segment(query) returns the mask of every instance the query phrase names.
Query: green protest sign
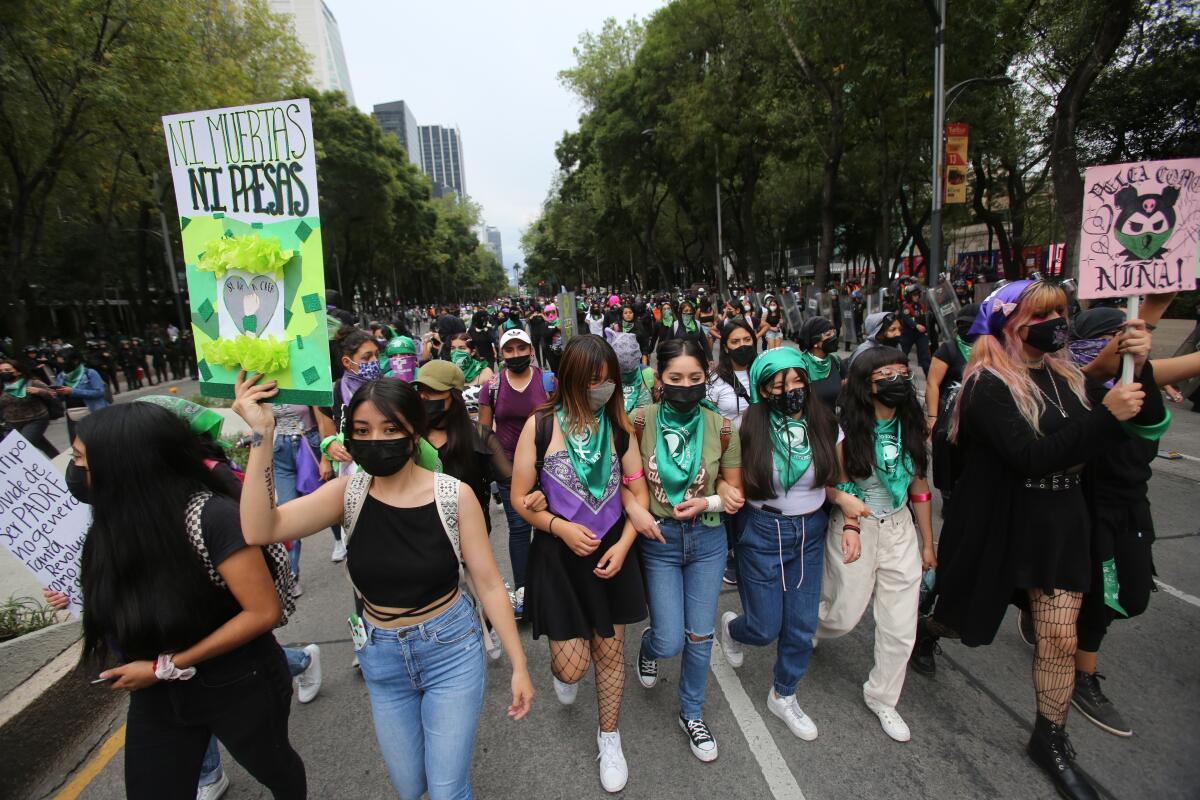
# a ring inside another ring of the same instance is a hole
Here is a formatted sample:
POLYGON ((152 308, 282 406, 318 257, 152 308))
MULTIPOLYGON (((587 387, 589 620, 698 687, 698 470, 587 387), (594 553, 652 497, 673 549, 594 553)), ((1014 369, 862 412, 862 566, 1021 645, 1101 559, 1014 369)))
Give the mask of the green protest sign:
POLYGON ((203 395, 232 399, 237 371, 258 372, 279 383, 280 391, 274 402, 324 406, 333 402, 324 296, 325 286, 314 145, 308 99, 299 99, 166 116, 162 118, 179 212, 191 317, 203 395))

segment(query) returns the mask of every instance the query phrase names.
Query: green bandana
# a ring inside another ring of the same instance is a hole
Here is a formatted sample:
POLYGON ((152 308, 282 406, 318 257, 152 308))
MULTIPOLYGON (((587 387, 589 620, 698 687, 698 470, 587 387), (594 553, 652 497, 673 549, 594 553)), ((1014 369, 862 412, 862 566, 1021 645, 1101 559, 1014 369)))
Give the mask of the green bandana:
POLYGON ((215 441, 219 441, 224 419, 218 412, 182 398, 162 395, 150 395, 138 398, 137 402, 146 402, 162 407, 184 421, 194 433, 203 437, 208 437, 215 441))
POLYGON ((695 332, 698 330, 698 326, 694 319, 693 315, 685 314, 681 316, 682 325, 687 332, 695 332))
POLYGON ((809 352, 800 352, 805 365, 805 369, 808 374, 811 381, 816 382, 824 379, 829 375, 832 365, 832 357, 828 356, 820 359, 809 352))
POLYGON ((689 416, 680 415, 669 403, 660 403, 657 416, 656 459, 661 485, 671 505, 677 505, 684 500, 688 489, 696 479, 700 468, 704 436, 704 415, 698 405, 689 416))
POLYGON ((637 407, 645 386, 644 367, 640 367, 630 372, 621 373, 625 410, 628 415, 637 407))
POLYGON ((791 489, 807 471, 812 461, 806 419, 796 420, 772 411, 769 418, 773 443, 773 460, 779 475, 781 485, 785 492, 791 489))
POLYGON ((1129 616, 1119 602, 1119 584, 1117 576, 1117 570, 1114 559, 1102 562, 1103 596, 1105 604, 1125 617, 1129 616))
POLYGON ((26 397, 26 379, 20 378, 14 382, 5 384, 3 389, 4 393, 19 399, 26 397))
POLYGON ((875 420, 875 453, 876 473, 879 479, 888 489, 896 508, 904 504, 908 489, 913 476, 911 458, 904 452, 899 419, 894 418, 890 420, 875 420))
POLYGON ((622 321, 621 326, 622 332, 633 332, 634 328, 634 323, 630 322, 622 321))
POLYGON ((670 327, 673 323, 674 319, 672 313, 668 311, 664 311, 662 314, 662 325, 670 327))
POLYGON ((64 373, 63 378, 63 384, 71 388, 76 388, 85 376, 86 368, 82 363, 72 371, 64 373))
POLYGON ((581 432, 571 432, 564 409, 559 407, 555 413, 564 435, 564 442, 568 453, 576 472, 594 499, 600 500, 604 494, 610 477, 609 443, 611 439, 610 424, 604 407, 595 413, 595 427, 589 427, 581 432))
POLYGON ((956 335, 955 340, 960 353, 965 361, 969 361, 971 349, 972 345, 964 340, 961 336, 956 335))
POLYGON ((806 364, 800 351, 791 347, 779 347, 767 351, 757 356, 751 365, 749 374, 751 403, 757 402, 761 399, 758 389, 759 385, 781 371, 792 368, 805 368, 806 364))
POLYGON ((468 351, 456 350, 451 352, 451 361, 463 371, 465 382, 469 383, 474 380, 487 365, 485 361, 473 358, 468 351))

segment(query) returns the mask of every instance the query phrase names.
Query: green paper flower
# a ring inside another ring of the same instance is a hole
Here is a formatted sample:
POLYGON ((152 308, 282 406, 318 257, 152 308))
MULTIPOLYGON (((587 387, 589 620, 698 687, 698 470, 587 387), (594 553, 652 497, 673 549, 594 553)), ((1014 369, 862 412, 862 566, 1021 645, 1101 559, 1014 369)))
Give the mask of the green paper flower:
POLYGON ((196 267, 200 271, 213 272, 219 280, 227 270, 234 269, 253 274, 273 275, 277 280, 282 280, 284 267, 294 256, 294 250, 283 250, 277 237, 263 238, 256 234, 216 239, 208 243, 196 267))
POLYGON ((279 340, 272 336, 257 339, 247 336, 239 336, 231 339, 218 339, 204 343, 201 347, 203 357, 206 361, 231 369, 241 368, 251 373, 273 374, 287 368, 289 361, 288 342, 279 340))

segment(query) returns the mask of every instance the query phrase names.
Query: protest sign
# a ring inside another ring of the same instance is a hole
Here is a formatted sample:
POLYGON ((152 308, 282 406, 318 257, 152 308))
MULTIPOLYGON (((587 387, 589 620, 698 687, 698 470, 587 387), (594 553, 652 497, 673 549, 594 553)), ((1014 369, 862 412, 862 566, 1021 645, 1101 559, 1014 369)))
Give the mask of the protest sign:
POLYGON ((332 401, 321 228, 319 214, 315 151, 308 99, 301 99, 164 116, 163 123, 179 213, 191 315, 202 395, 232 399, 238 369, 262 373, 281 388, 272 402, 328 406, 332 401))
POLYGON ((83 544, 90 522, 90 507, 79 502, 67 489, 64 479, 39 450, 16 430, 0 441, 0 542, 28 568, 42 585, 68 595, 70 613, 78 615, 82 609, 81 571, 80 566, 83 544))
POLYGON ((558 301, 559 315, 559 325, 562 335, 564 345, 571 338, 578 333, 577 307, 575 292, 564 292, 559 295, 558 301))
POLYGON ((1079 259, 1079 296, 1085 299, 1152 294, 1194 289, 1197 275, 1197 241, 1200 236, 1200 159, 1182 159, 1089 167, 1086 172, 1079 259))

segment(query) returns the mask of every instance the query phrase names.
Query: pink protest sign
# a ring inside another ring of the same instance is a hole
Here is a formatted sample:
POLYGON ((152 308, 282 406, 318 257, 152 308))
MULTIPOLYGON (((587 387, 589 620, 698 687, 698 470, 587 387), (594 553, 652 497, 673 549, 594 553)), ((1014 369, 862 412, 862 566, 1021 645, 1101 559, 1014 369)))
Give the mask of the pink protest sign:
POLYGON ((1090 167, 1086 171, 1079 263, 1079 296, 1086 299, 1163 293, 1196 288, 1197 275, 1197 246, 1200 235, 1200 159, 1181 159, 1090 167))

